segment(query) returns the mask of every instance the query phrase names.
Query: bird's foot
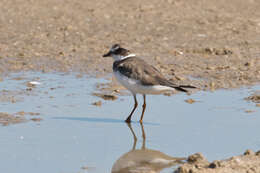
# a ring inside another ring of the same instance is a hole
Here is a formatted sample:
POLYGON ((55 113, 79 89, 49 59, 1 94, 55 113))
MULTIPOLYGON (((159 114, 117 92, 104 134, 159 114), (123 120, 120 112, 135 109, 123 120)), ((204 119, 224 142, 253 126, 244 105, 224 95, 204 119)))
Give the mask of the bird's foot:
POLYGON ((124 121, 127 123, 131 123, 131 119, 129 118, 128 118, 124 121))

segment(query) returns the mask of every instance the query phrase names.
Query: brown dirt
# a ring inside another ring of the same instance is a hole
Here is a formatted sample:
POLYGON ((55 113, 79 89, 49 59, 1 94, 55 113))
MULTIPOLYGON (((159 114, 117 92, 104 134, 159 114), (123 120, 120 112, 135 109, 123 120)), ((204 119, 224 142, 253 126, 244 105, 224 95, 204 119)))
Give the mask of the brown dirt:
POLYGON ((0 112, 0 124, 4 125, 5 126, 9 125, 10 124, 15 124, 25 122, 27 121, 25 117, 21 116, 14 115, 6 113, 4 113, 0 112))
POLYGON ((178 168, 175 172, 176 173, 259 173, 260 171, 260 151, 256 152, 256 153, 250 150, 248 150, 243 154, 245 155, 235 156, 230 158, 226 160, 217 161, 219 160, 217 160, 210 163, 205 159, 203 155, 199 153, 189 156, 188 161, 188 162, 178 168))
POLYGON ((51 71, 73 71, 91 74, 105 75, 111 72, 111 66, 112 60, 104 59, 100 57, 114 43, 119 43, 141 56, 162 71, 169 78, 181 83, 192 83, 204 89, 231 88, 258 83, 260 79, 260 40, 258 36, 260 32, 260 1, 252 0, 245 1, 241 0, 232 0, 228 1, 220 0, 188 0, 184 1, 178 0, 164 0, 159 3, 155 0, 147 1, 136 0, 132 1, 116 1, 108 0, 98 1, 38 0, 33 1, 21 0, 1 0, 0 5, 0 72, 4 74, 15 71, 34 70, 46 72, 51 71))
POLYGON ((102 105, 102 101, 98 100, 100 101, 93 102, 92 105, 100 107, 102 105))
MULTIPOLYGON (((255 103, 259 103, 260 103, 260 91, 255 91, 255 93, 254 93, 250 96, 245 98, 245 100, 251 101, 255 103)), ((257 105, 259 104, 255 104, 257 105)))
POLYGON ((93 93, 93 95, 101 98, 105 100, 116 100, 117 98, 117 96, 110 94, 97 93, 93 93))
MULTIPOLYGON (((37 116, 41 114, 39 113, 31 112, 27 112, 22 111, 12 114, 1 112, 0 113, 0 124, 4 126, 6 126, 12 124, 16 124, 21 123, 29 121, 28 120, 26 116, 27 115, 33 116, 37 116)), ((42 120, 42 119, 38 117, 34 117, 29 120, 33 121, 38 122, 42 120)))

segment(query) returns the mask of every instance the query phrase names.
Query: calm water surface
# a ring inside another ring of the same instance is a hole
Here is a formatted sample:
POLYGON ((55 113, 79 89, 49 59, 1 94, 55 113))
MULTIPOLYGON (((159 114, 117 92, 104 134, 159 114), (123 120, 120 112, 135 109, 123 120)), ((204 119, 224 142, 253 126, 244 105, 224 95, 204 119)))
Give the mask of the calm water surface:
MULTIPOLYGON (((243 88, 238 90, 221 90, 214 92, 199 92, 192 95, 178 94, 170 97, 162 96, 147 96, 147 106, 143 125, 135 122, 130 126, 123 122, 133 107, 133 100, 131 96, 121 96, 115 101, 102 101, 102 107, 97 107, 90 104, 101 99, 91 95, 95 88, 96 83, 105 80, 86 78, 77 78, 73 75, 28 73, 20 73, 9 77, 0 82, 0 90, 23 91, 27 88, 26 82, 35 80, 41 83, 34 88, 30 94, 21 94, 17 96, 19 101, 15 103, 5 102, 0 102, 0 111, 11 113, 22 111, 29 112, 38 112, 43 120, 39 122, 30 122, 7 126, 0 126, 0 171, 6 173, 47 173, 103 173, 118 172, 125 168, 124 172, 136 169, 151 169, 156 166, 158 172, 168 173, 173 172, 178 159, 197 152, 203 153, 210 161, 229 157, 243 153, 247 149, 260 150, 260 109, 253 104, 242 99, 249 95, 260 87, 243 88), (189 104, 183 101, 190 98, 196 100, 195 104, 189 104), (24 80, 13 80, 14 77, 24 77, 24 80), (253 113, 246 113, 245 110, 253 110, 253 113)), ((141 112, 142 97, 140 95, 138 109, 133 116, 133 120, 139 120, 141 112)))

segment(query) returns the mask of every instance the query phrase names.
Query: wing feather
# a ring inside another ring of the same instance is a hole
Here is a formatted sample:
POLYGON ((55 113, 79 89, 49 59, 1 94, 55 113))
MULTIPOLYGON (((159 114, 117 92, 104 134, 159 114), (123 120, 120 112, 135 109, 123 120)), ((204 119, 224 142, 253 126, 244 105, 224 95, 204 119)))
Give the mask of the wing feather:
POLYGON ((120 61, 118 62, 114 62, 113 67, 113 69, 114 71, 118 71, 124 75, 128 77, 139 81, 144 85, 159 85, 162 81, 166 80, 167 81, 163 76, 156 68, 151 65, 148 64, 143 60, 137 57, 132 57, 120 61))
POLYGON ((130 78, 140 81, 141 84, 148 86, 155 85, 159 85, 168 86, 180 91, 186 92, 188 91, 183 88, 196 88, 192 86, 190 86, 180 85, 180 86, 168 80, 161 74, 159 70, 158 70, 153 66, 147 63, 143 60, 141 58, 136 57, 132 57, 119 61, 115 61, 113 65, 113 71, 118 71, 122 74, 130 78))

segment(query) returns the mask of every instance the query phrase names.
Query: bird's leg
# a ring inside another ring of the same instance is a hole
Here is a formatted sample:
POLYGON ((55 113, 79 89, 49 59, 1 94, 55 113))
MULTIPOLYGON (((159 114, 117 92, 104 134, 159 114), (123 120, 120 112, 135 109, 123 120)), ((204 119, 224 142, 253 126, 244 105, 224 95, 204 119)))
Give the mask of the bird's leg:
POLYGON ((135 102, 134 107, 131 112, 130 114, 125 121, 125 122, 130 123, 131 121, 131 117, 138 105, 138 103, 136 98, 136 94, 133 94, 134 100, 135 102))
POLYGON ((147 95, 143 94, 143 98, 144 100, 142 108, 143 106, 143 108, 140 121, 138 122, 142 123, 143 122, 143 118, 146 107, 146 96, 147 95))
POLYGON ((140 123, 142 130, 142 139, 143 137, 142 149, 145 149, 146 139, 146 137, 143 124, 141 121, 140 123))

